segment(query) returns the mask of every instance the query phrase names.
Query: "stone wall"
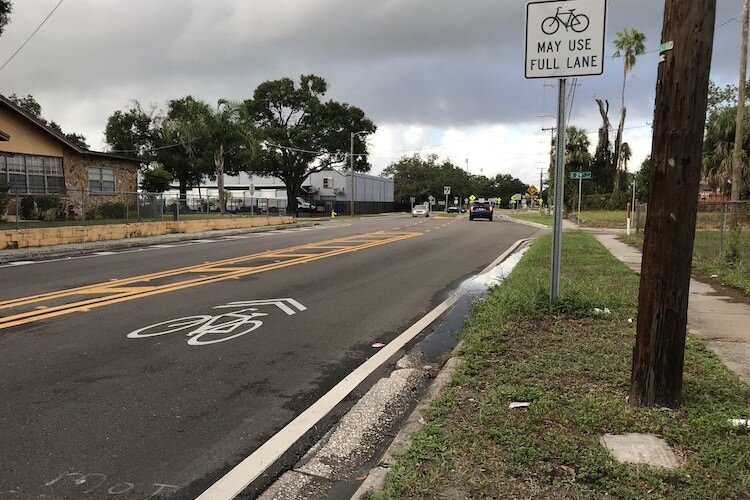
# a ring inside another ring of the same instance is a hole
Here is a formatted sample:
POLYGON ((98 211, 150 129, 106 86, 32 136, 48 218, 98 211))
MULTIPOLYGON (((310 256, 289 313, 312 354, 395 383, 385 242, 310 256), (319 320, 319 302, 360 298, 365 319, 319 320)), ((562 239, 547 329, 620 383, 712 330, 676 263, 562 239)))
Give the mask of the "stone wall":
POLYGON ((128 224, 77 226, 70 226, 47 228, 12 230, 0 231, 0 248, 25 248, 112 240, 180 233, 193 233, 217 230, 223 230, 291 224, 295 221, 292 217, 234 217, 236 218, 196 220, 191 221, 147 222, 128 224))
POLYGON ((134 194, 137 190, 137 176, 138 164, 130 161, 113 158, 79 155, 71 151, 66 151, 63 158, 64 171, 67 196, 64 197, 72 212, 79 216, 81 211, 81 190, 87 191, 85 205, 87 210, 103 203, 121 203, 133 205, 135 201, 134 194), (115 193, 102 195, 94 194, 89 194, 90 188, 88 178, 88 167, 114 168, 115 172, 115 193))

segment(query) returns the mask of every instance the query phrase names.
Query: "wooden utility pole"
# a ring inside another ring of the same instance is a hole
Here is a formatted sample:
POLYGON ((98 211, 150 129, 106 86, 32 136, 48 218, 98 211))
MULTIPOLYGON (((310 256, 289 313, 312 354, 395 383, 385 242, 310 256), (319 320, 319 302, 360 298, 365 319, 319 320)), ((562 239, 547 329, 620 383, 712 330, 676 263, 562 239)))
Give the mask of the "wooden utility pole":
POLYGON ((701 167, 702 143, 705 122, 716 9, 716 0, 665 0, 662 42, 666 44, 658 72, 652 150, 652 167, 639 296, 636 344, 634 348, 629 402, 634 405, 678 407, 681 399, 689 288, 701 167))
MULTIPOLYGON (((740 201, 741 193, 743 188, 742 163, 742 149, 744 136, 745 96, 747 65, 748 35, 748 26, 750 19, 750 0, 744 0, 742 20, 742 32, 740 62, 740 72, 738 92, 738 102, 736 120, 736 129, 732 162, 732 178, 731 199, 734 203, 740 201)), ((731 208, 729 225, 731 229, 736 229, 738 222, 738 211, 735 206, 731 208)))

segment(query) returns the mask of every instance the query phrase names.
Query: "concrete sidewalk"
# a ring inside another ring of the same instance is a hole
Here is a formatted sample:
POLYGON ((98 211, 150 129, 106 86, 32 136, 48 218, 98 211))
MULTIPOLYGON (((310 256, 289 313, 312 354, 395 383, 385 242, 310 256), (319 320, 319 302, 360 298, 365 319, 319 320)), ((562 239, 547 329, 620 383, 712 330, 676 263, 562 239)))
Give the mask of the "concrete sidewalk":
MULTIPOLYGON (((688 331, 703 341, 707 347, 714 351, 724 364, 746 382, 750 385, 750 306, 739 302, 734 302, 732 298, 724 296, 710 285, 691 279, 688 316, 688 331)), ((641 261, 641 251, 618 240, 616 234, 596 234, 595 236, 612 254, 640 275, 641 261)))

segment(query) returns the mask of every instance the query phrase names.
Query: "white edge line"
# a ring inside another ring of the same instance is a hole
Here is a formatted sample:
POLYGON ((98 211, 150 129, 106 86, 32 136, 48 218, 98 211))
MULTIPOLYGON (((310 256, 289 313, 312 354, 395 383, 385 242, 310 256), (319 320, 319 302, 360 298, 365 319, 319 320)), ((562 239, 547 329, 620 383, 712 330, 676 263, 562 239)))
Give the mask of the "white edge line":
MULTIPOLYGON (((238 495, 282 456, 292 446, 343 400, 372 373, 426 328, 445 311, 458 301, 467 291, 457 290, 441 303, 349 374, 324 395, 211 486, 195 500, 225 500, 232 499, 238 495)), ((494 267, 516 250, 519 246, 529 240, 523 239, 517 241, 505 252, 478 274, 484 274, 494 267)))

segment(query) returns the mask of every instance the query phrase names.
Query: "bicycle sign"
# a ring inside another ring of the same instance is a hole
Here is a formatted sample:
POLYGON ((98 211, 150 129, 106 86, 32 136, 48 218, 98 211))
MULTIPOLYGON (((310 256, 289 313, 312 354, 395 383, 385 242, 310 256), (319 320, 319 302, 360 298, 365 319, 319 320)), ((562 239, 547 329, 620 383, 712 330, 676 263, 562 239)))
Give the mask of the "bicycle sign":
POLYGON ((605 0, 554 0, 552 1, 535 1, 527 4, 526 45, 526 63, 525 74, 526 78, 560 78, 603 74, 604 64, 605 27, 607 6, 605 0))
POLYGON ((269 313, 258 312, 258 307, 265 306, 275 306, 283 312, 290 316, 307 309, 293 298, 279 299, 231 302, 227 304, 214 307, 214 309, 228 310, 216 315, 211 314, 190 316, 161 322, 131 332, 126 336, 131 339, 140 339, 161 336, 179 332, 186 332, 187 344, 193 346, 203 346, 228 341, 242 336, 257 330, 263 326, 263 319, 269 313))
POLYGON ((541 26, 542 31, 548 35, 555 35, 562 25, 567 30, 571 30, 577 33, 582 33, 590 26, 590 19, 584 14, 575 14, 575 9, 571 9, 566 12, 561 13, 562 7, 558 7, 554 16, 550 16, 544 19, 541 26))

